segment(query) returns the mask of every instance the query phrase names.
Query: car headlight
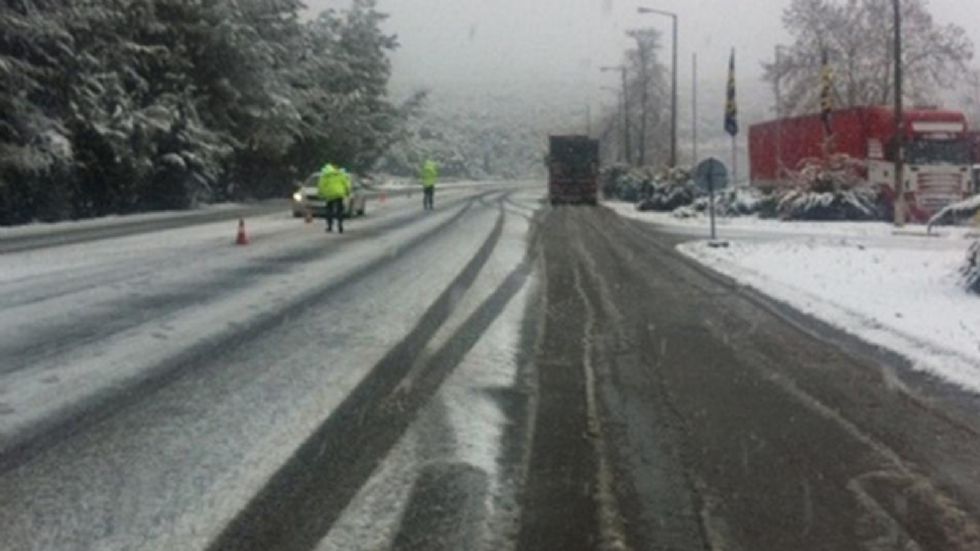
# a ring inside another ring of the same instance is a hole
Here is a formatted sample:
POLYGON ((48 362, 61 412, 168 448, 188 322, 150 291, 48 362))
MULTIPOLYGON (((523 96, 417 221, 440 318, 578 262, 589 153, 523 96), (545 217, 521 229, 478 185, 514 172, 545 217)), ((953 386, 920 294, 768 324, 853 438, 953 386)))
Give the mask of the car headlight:
POLYGON ((303 198, 302 193, 298 192, 297 192, 292 195, 294 202, 302 202, 303 198))

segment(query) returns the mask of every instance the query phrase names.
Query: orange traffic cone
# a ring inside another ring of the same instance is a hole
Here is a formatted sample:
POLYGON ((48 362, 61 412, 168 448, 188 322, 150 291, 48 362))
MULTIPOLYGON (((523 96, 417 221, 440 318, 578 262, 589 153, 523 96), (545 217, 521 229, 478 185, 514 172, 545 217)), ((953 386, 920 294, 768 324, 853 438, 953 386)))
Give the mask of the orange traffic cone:
POLYGON ((239 222, 237 235, 236 240, 236 244, 240 246, 248 245, 250 242, 245 229, 245 223, 243 218, 240 218, 239 222))

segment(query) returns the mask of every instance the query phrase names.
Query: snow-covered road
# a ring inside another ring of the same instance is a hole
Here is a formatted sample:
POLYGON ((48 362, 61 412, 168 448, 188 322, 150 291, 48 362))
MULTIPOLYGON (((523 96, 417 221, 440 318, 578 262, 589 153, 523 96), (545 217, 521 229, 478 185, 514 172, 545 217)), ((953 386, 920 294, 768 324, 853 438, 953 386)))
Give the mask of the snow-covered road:
POLYGON ((679 246, 681 252, 744 284, 871 343, 905 356, 915 369, 930 373, 975 392, 980 392, 980 299, 965 292, 960 284, 958 270, 977 228, 937 228, 930 233, 925 226, 911 226, 901 231, 886 223, 810 222, 782 222, 751 217, 718 219, 719 238, 731 240, 729 248, 711 248, 703 238, 708 233, 708 221, 703 217, 680 219, 668 213, 639 212, 625 203, 611 203, 611 207, 624 216, 656 225, 661 231, 696 240, 679 246))
MULTIPOLYGON (((518 371, 514 344, 527 290, 526 235, 542 189, 528 184, 497 184, 441 192, 436 213, 422 214, 417 196, 373 204, 370 218, 349 222, 345 236, 325 235, 321 224, 307 226, 284 213, 249 219, 250 247, 233 247, 235 224, 224 222, 0 256, 0 497, 0 532, 4 549, 196 549, 211 543, 359 386, 363 386, 393 350, 412 351, 398 359, 413 360, 449 347, 460 352, 437 401, 444 417, 439 438, 453 436, 458 445, 443 448, 439 460, 473 466, 486 474, 490 495, 507 496, 493 469, 503 423, 493 412, 493 389, 508 387, 518 371), (454 370, 479 372, 479 378, 452 376, 454 370)), ((358 531, 350 515, 342 517, 322 545, 335 546, 358 531)), ((397 446, 402 451, 413 440, 436 429, 411 429, 397 446)), ((356 509, 371 499, 370 486, 350 506, 356 509)), ((398 450, 389 461, 416 460, 398 450)), ((394 510, 405 505, 387 496, 394 510)))
MULTIPOLYGON (((980 541, 980 397, 902 366, 852 336, 706 269, 675 249, 692 232, 626 220, 605 208, 543 206, 541 185, 492 183, 439 191, 436 212, 422 213, 419 198, 390 197, 338 237, 283 213, 248 219, 252 245, 234 247, 235 220, 0 255, 0 549, 116 549, 498 551, 594 549, 911 549, 976 550, 980 541)), ((748 227, 727 253, 687 249, 791 283, 829 292, 842 276, 913 283, 942 268, 963 240, 895 236, 868 225, 861 239, 839 235, 801 236, 748 227), (909 271, 897 259, 917 242, 932 260, 909 271), (851 267, 875 259, 881 264, 862 275, 851 267)), ((846 296, 848 303, 888 295, 846 296)), ((951 320, 970 312, 948 309, 951 320)))

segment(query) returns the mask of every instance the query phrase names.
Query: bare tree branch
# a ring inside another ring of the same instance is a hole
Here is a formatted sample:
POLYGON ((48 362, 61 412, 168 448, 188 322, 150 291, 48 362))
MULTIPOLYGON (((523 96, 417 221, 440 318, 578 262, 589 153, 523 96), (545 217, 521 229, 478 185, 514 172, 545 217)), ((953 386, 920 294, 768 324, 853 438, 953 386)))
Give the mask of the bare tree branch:
MULTIPOLYGON (((775 83, 778 78, 785 93, 783 99, 783 112, 790 114, 804 114, 817 110, 821 67, 821 52, 825 47, 830 55, 837 82, 836 97, 839 107, 890 103, 892 99, 892 66, 891 19, 881 15, 890 11, 890 0, 793 0, 783 13, 783 24, 796 39, 778 68, 773 64, 763 64, 766 82, 775 83)), ((968 62, 973 59, 974 47, 965 30, 956 24, 938 25, 929 12, 927 0, 903 0, 903 21, 905 32, 905 65, 908 100, 913 103, 937 104, 940 92, 961 82, 968 73, 968 62)))

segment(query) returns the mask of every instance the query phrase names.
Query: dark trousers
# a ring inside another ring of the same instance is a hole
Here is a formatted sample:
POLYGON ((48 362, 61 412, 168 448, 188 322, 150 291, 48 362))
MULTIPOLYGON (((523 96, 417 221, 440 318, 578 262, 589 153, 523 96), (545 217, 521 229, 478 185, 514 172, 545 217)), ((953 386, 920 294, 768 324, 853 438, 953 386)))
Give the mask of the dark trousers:
POLYGON ((429 187, 424 187, 423 204, 424 210, 433 210, 434 206, 434 186, 429 187))
POLYGON ((344 204, 344 200, 341 198, 327 201, 325 214, 327 226, 327 231, 332 231, 333 221, 336 217, 339 233, 343 233, 344 204))

